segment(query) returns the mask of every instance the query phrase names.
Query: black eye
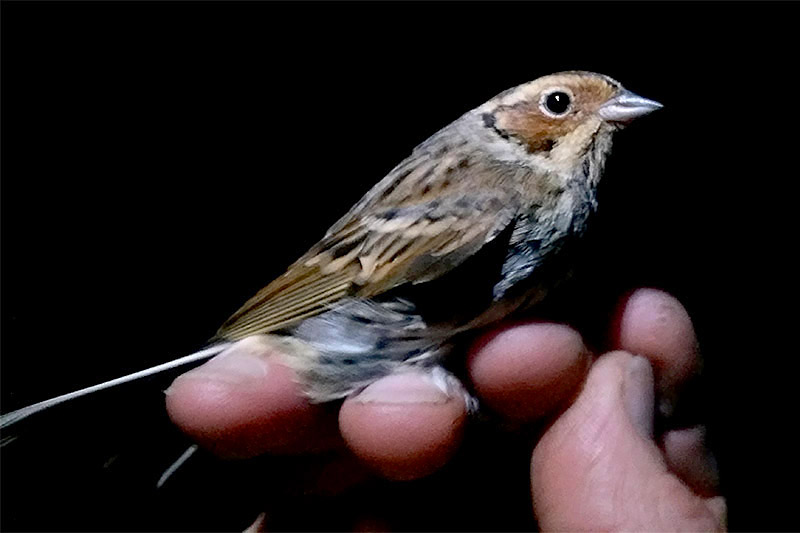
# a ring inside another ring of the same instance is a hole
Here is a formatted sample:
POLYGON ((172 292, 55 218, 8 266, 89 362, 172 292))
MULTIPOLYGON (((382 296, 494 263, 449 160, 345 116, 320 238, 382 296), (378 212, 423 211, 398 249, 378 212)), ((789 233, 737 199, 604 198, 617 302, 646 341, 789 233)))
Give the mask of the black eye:
POLYGON ((565 113, 570 109, 571 103, 571 99, 569 95, 562 91, 554 91, 546 96, 543 103, 547 111, 555 115, 561 115, 565 113))

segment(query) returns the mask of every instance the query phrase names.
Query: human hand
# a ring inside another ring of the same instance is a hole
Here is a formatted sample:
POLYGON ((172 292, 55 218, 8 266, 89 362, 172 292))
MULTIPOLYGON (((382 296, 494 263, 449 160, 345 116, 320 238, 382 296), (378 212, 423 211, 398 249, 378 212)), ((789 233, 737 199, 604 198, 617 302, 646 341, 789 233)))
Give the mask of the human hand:
MULTIPOLYGON (((531 476, 534 509, 542 529, 720 529, 724 527, 724 500, 714 497, 717 477, 703 446, 701 427, 671 431, 652 439, 654 395, 673 401, 699 366, 695 335, 687 313, 677 301, 662 292, 642 288, 622 301, 609 334, 609 349, 622 350, 606 354, 595 361, 577 331, 560 324, 533 322, 508 324, 487 333, 474 344, 467 361, 468 374, 483 405, 503 417, 521 424, 558 415, 542 436, 533 452, 531 476)), ((171 418, 204 447, 226 457, 249 457, 265 453, 295 453, 347 449, 372 471, 391 479, 414 479, 435 471, 453 456, 462 437, 468 415, 458 387, 443 389, 422 373, 386 377, 343 403, 338 413, 329 406, 313 405, 304 400, 279 354, 265 353, 264 345, 254 338, 239 343, 233 350, 178 378, 169 389, 167 404, 171 418)), ((365 469, 349 469, 353 483, 367 475, 365 469)))

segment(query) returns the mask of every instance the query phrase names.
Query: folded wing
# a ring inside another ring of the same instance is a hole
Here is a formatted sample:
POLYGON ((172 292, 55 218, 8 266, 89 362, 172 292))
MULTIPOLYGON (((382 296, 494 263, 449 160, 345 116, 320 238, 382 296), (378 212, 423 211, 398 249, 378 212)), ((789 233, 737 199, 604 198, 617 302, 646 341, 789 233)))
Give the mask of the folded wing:
POLYGON ((283 274, 251 298, 221 327, 216 336, 217 340, 237 340, 251 335, 283 329, 324 311, 344 297, 373 297, 406 283, 418 284, 433 280, 455 268, 489 242, 513 221, 519 211, 519 200, 514 192, 500 189, 487 192, 463 193, 440 197, 414 205, 388 208, 378 208, 343 221, 283 274))

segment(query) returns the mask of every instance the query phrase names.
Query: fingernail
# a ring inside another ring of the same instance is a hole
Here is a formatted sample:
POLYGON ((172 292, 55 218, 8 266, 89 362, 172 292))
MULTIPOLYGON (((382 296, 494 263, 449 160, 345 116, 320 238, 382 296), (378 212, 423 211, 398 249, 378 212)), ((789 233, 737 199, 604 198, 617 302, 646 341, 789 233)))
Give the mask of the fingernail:
POLYGON ((639 434, 648 439, 652 438, 654 429, 654 379, 652 367, 647 359, 641 356, 635 356, 627 362, 623 390, 623 401, 627 412, 634 426, 639 434))
MULTIPOLYGON (((182 375, 177 379, 200 379, 217 381, 232 384, 240 384, 253 380, 263 379, 267 374, 269 366, 267 359, 261 355, 247 350, 225 352, 210 360, 206 363, 182 375)), ((165 393, 170 394, 168 389, 165 393)))
POLYGON ((410 372, 386 376, 367 387, 353 399, 363 403, 395 403, 399 404, 420 403, 428 403, 437 404, 449 402, 451 397, 448 391, 435 382, 433 378, 426 374, 410 372))

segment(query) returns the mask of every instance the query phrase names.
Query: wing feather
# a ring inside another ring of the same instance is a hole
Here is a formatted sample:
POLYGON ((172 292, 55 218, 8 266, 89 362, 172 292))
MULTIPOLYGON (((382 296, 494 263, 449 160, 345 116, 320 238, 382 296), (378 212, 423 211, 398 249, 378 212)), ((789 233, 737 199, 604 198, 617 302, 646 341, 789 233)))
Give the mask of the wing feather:
POLYGON ((431 200, 415 205, 374 210, 337 227, 279 277, 246 302, 217 332, 216 339, 237 340, 250 335, 274 331, 291 326, 304 319, 324 311, 341 299, 348 297, 373 297, 405 283, 422 283, 432 280, 453 269, 491 240, 514 220, 519 212, 519 203, 514 192, 496 190, 492 193, 462 194, 431 200))

